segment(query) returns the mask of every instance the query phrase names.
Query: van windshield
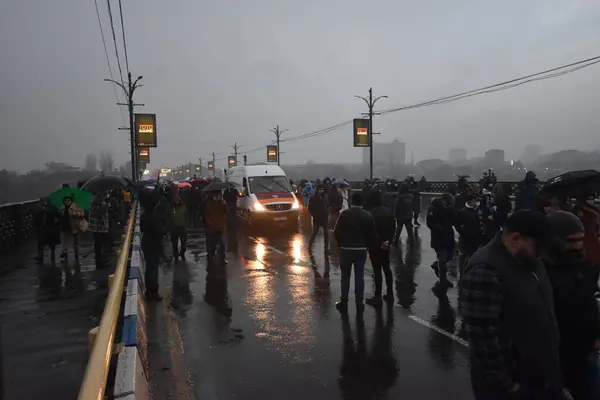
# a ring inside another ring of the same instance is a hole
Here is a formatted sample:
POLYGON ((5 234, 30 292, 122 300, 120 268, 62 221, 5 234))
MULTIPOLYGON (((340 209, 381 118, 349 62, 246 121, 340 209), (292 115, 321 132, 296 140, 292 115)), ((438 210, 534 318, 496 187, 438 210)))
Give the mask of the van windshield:
POLYGON ((277 192, 290 192, 291 190, 290 185, 286 177, 287 176, 261 176, 257 177, 249 177, 248 179, 251 193, 258 194, 262 193, 277 192))

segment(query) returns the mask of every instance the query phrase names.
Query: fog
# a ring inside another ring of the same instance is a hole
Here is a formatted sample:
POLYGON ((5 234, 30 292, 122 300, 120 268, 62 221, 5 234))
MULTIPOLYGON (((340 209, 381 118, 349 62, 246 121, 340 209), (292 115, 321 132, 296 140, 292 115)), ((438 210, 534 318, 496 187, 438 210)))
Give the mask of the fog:
MULTIPOLYGON (((123 0, 129 66, 133 76, 143 75, 143 86, 136 93, 135 101, 146 104, 135 111, 157 113, 158 148, 151 151, 152 168, 208 158, 213 151, 226 158, 234 141, 241 145, 241 153, 270 143, 275 137, 269 130, 277 125, 288 130, 281 139, 294 137, 349 120, 367 111, 364 103, 353 95, 367 96, 371 85, 376 96, 389 95, 378 103, 379 110, 403 106, 514 78, 597 55, 600 42, 600 2, 593 0, 542 0, 491 2, 464 0, 448 2, 390 0, 371 2, 353 0, 259 1, 123 0)), ((125 108, 120 111, 113 87, 102 79, 110 78, 93 0, 75 2, 63 0, 43 1, 20 0, 0 3, 0 168, 23 172, 41 167, 50 160, 83 167, 87 152, 111 151, 118 165, 128 160, 128 134, 117 129, 128 124, 125 108)), ((407 159, 447 158, 449 147, 464 147, 470 156, 480 156, 488 148, 504 148, 508 159, 520 156, 526 144, 540 144, 545 154, 566 148, 588 150, 598 148, 600 64, 571 74, 457 102, 375 117, 373 131, 380 132, 379 141, 399 140, 406 142, 407 159)), ((361 152, 353 147, 351 126, 309 139, 281 144, 285 163, 362 161, 361 152)), ((113 75, 119 75, 105 0, 98 2, 113 75)), ((118 44, 122 46, 117 0, 111 0, 118 44)), ((264 161, 264 150, 248 154, 249 161, 264 161)), ((123 48, 119 48, 121 63, 125 71, 123 48)))

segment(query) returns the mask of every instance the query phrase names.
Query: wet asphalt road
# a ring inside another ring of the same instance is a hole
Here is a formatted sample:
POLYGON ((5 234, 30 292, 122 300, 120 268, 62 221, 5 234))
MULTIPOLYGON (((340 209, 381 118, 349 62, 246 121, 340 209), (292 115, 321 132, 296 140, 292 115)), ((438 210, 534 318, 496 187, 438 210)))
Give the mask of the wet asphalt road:
MULTIPOLYGON (((396 304, 392 307, 385 306, 379 311, 369 306, 358 316, 351 300, 347 319, 334 309, 340 293, 339 261, 335 255, 324 256, 322 234, 317 238, 312 258, 307 248, 309 234, 304 227, 299 234, 283 235, 242 231, 237 235, 238 253, 228 253, 228 266, 206 268, 203 235, 197 231, 189 232, 188 261, 162 268, 162 291, 167 297, 164 303, 166 319, 158 318, 155 327, 149 326, 149 350, 161 347, 168 361, 151 358, 151 377, 159 369, 168 370, 172 376, 166 388, 154 387, 154 398, 237 399, 367 399, 390 398, 417 399, 446 399, 450 394, 456 399, 471 399, 467 347, 459 336, 460 322, 456 310, 456 288, 450 289, 446 295, 432 291, 436 278, 430 266, 436 257, 429 247, 429 233, 426 227, 416 228, 417 239, 409 243, 404 232, 401 245, 392 252, 392 266, 395 278, 396 304), (162 336, 153 334, 154 330, 163 330, 162 336)), ((365 296, 373 292, 372 271, 367 264, 365 296)))
POLYGON ((48 248, 44 265, 35 265, 36 247, 34 242, 29 243, 18 251, 1 257, 0 304, 2 375, 5 399, 73 399, 77 397, 88 359, 87 332, 98 324, 108 292, 108 275, 113 272, 116 264, 116 251, 108 254, 107 269, 95 270, 92 235, 83 235, 80 245, 80 264, 76 264, 72 258, 67 262, 59 262, 54 268, 49 262, 48 248))

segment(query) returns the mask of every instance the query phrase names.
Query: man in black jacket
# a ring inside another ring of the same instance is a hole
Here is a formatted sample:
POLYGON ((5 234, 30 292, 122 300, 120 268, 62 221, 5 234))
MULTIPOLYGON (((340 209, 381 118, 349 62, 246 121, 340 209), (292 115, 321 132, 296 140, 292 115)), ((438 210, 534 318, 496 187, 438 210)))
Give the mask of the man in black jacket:
POLYGON ((387 293, 383 296, 383 300, 389 304, 393 304, 394 299, 393 292, 393 281, 392 272, 390 266, 390 254, 389 245, 394 235, 395 227, 395 219, 390 209, 383 205, 381 193, 377 191, 372 191, 368 200, 369 208, 367 209, 373 217, 377 236, 377 241, 369 246, 369 253, 374 274, 375 292, 373 297, 366 299, 366 303, 376 307, 381 306, 382 302, 383 275, 385 276, 387 293))
POLYGON ((480 207, 480 200, 478 194, 472 193, 467 196, 466 202, 461 210, 457 214, 455 225, 460 236, 459 243, 459 248, 461 255, 460 267, 462 268, 466 262, 484 242, 485 226, 482 210, 480 207))
POLYGON ((583 249, 584 227, 580 219, 572 213, 564 211, 554 211, 548 217, 552 226, 554 241, 548 258, 543 260, 554 292, 554 305, 561 342, 559 348, 561 369, 567 386, 574 399, 600 399, 595 383, 598 375, 597 352, 600 348, 600 314, 594 293, 596 288, 594 281, 590 279, 591 265, 586 259, 583 249))
POLYGON ((459 299, 459 305, 469 343, 472 388, 476 399, 566 399, 562 386, 559 362, 559 340, 553 303, 553 291, 544 266, 538 256, 547 243, 551 226, 547 218, 538 211, 516 211, 506 222, 503 233, 499 234, 488 244, 477 251, 470 259, 461 276, 459 299))
POLYGON ((163 256, 163 240, 165 233, 165 227, 164 218, 158 210, 158 194, 154 192, 145 202, 143 206, 143 211, 140 217, 140 229, 142 233, 141 248, 144 254, 145 268, 146 300, 159 301, 163 299, 159 294, 159 269, 161 257, 163 256))
POLYGON ((394 239, 394 243, 397 244, 399 240, 403 227, 406 226, 407 234, 410 241, 413 237, 413 227, 412 223, 413 219, 413 206, 414 200, 413 195, 409 192, 409 188, 407 184, 402 184, 394 208, 394 215, 397 222, 397 227, 394 239))
POLYGON ((335 186, 323 184, 324 189, 327 194, 329 209, 330 214, 329 221, 332 226, 335 226, 336 222, 343 207, 343 198, 335 186))
POLYGON ((352 268, 354 265, 355 279, 355 300, 359 311, 364 308, 363 300, 364 294, 364 268, 366 261, 368 247, 376 245, 377 237, 373 216, 368 212, 362 208, 363 198, 361 194, 355 192, 351 199, 351 207, 341 213, 335 226, 334 235, 340 249, 340 267, 342 275, 341 280, 341 296, 340 301, 336 303, 336 308, 341 312, 347 312, 348 297, 352 268))
POLYGON ((323 185, 318 185, 315 195, 310 198, 308 206, 308 209, 312 217, 312 228, 313 226, 312 234, 309 241, 309 251, 312 251, 312 245, 313 245, 319 230, 322 228, 324 236, 324 247, 326 253, 329 248, 329 226, 328 222, 329 220, 328 199, 325 193, 323 185))
POLYGON ((437 256, 436 273, 439 277, 441 284, 447 288, 453 286, 451 282, 447 279, 447 264, 454 256, 455 242, 453 224, 454 216, 453 207, 453 197, 448 193, 444 193, 440 198, 433 200, 428 210, 426 222, 431 234, 430 244, 437 256))

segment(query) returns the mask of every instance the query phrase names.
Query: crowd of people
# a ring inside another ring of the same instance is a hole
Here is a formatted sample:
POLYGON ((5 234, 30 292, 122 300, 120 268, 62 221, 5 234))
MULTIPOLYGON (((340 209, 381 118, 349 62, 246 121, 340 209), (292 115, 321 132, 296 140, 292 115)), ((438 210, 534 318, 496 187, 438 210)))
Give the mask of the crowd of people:
POLYGON ((203 227, 206 235, 207 258, 211 266, 228 263, 225 257, 226 246, 225 241, 225 231, 235 232, 235 206, 237 199, 237 190, 217 180, 199 179, 188 184, 179 186, 173 182, 140 191, 140 202, 142 213, 140 219, 140 229, 143 234, 141 245, 146 264, 146 299, 159 301, 163 298, 159 294, 158 272, 161 261, 177 262, 186 260, 187 240, 187 232, 190 227, 203 227), (167 236, 171 239, 172 257, 167 257, 162 244, 167 236))
MULTIPOLYGON (((491 171, 478 183, 470 183, 462 176, 456 186, 432 201, 427 211, 426 222, 430 232, 430 244, 438 257, 432 266, 439 279, 433 290, 443 292, 454 286, 448 277, 448 266, 452 265, 460 275, 458 280, 459 308, 471 356, 471 378, 476 399, 600 399, 600 371, 598 359, 600 348, 600 315, 597 301, 600 266, 600 211, 593 203, 595 189, 579 184, 563 185, 560 190, 543 191, 534 173, 529 171, 514 191, 514 208, 509 185, 498 183, 491 171)), ((338 215, 335 198, 339 189, 318 181, 314 193, 304 197, 314 224, 311 245, 317 232, 334 219, 334 237, 339 249, 341 277, 341 297, 336 306, 344 315, 348 308, 351 275, 354 270, 356 308, 361 312, 365 303, 377 307, 394 301, 389 252, 406 226, 410 242, 413 237, 412 224, 417 224, 420 207, 419 183, 409 176, 403 183, 390 180, 375 183, 367 182, 361 192, 350 195, 350 207, 338 215), (374 271, 375 294, 364 301, 364 270, 368 254, 374 271)), ((330 245, 326 238, 326 252, 330 245)))
MULTIPOLYGON (((462 176, 456 185, 431 202, 424 219, 430 232, 430 244, 437 257, 432 266, 438 279, 434 291, 443 292, 454 286, 449 277, 449 265, 458 273, 459 311, 462 317, 464 333, 469 342, 472 386, 476 399, 600 399, 600 371, 598 360, 600 348, 600 314, 597 301, 600 266, 600 211, 592 202, 594 190, 585 185, 563 185, 560 191, 543 191, 533 172, 527 172, 525 179, 516 186, 513 208, 511 188, 496 181, 491 173, 477 183, 470 183, 462 176)), ((331 229, 339 257, 341 276, 341 296, 335 307, 345 316, 348 310, 351 279, 354 273, 354 300, 358 311, 363 312, 365 303, 377 308, 394 303, 393 279, 390 264, 390 249, 397 245, 405 228, 409 242, 413 240, 421 209, 421 192, 427 181, 408 177, 404 180, 366 181, 361 190, 353 190, 344 179, 303 180, 297 187, 291 182, 312 220, 312 232, 309 242, 310 252, 320 231, 324 233, 326 254, 334 250, 328 236, 331 229), (365 299, 364 273, 368 257, 371 263, 374 276, 374 293, 365 299)), ((235 232, 237 191, 223 182, 205 181, 178 186, 172 183, 140 191, 142 246, 146 267, 146 299, 159 301, 158 273, 160 262, 186 260, 188 228, 202 226, 206 232, 208 265, 225 264, 225 232, 235 232), (163 244, 167 235, 171 240, 172 258, 166 257, 163 244)), ((106 253, 111 251, 115 235, 124 226, 132 194, 123 190, 95 194, 88 210, 84 211, 68 196, 59 209, 44 198, 34 218, 39 240, 39 263, 43 262, 44 248, 49 245, 51 261, 55 264, 55 249, 60 243, 64 260, 72 253, 77 259, 79 236, 84 231, 93 232, 96 268, 106 268, 106 253)))
POLYGON ((131 205, 131 192, 127 190, 115 190, 94 193, 89 210, 85 210, 77 203, 72 195, 65 196, 60 207, 51 204, 48 197, 40 198, 40 206, 33 216, 33 224, 35 229, 38 247, 37 263, 44 264, 44 251, 47 246, 50 250, 50 261, 52 265, 56 266, 56 249, 59 245, 61 250, 60 257, 66 263, 71 256, 75 261, 79 261, 80 255, 79 247, 82 233, 89 232, 93 233, 95 264, 97 269, 107 268, 107 254, 114 252, 114 244, 116 236, 123 230, 131 205))

